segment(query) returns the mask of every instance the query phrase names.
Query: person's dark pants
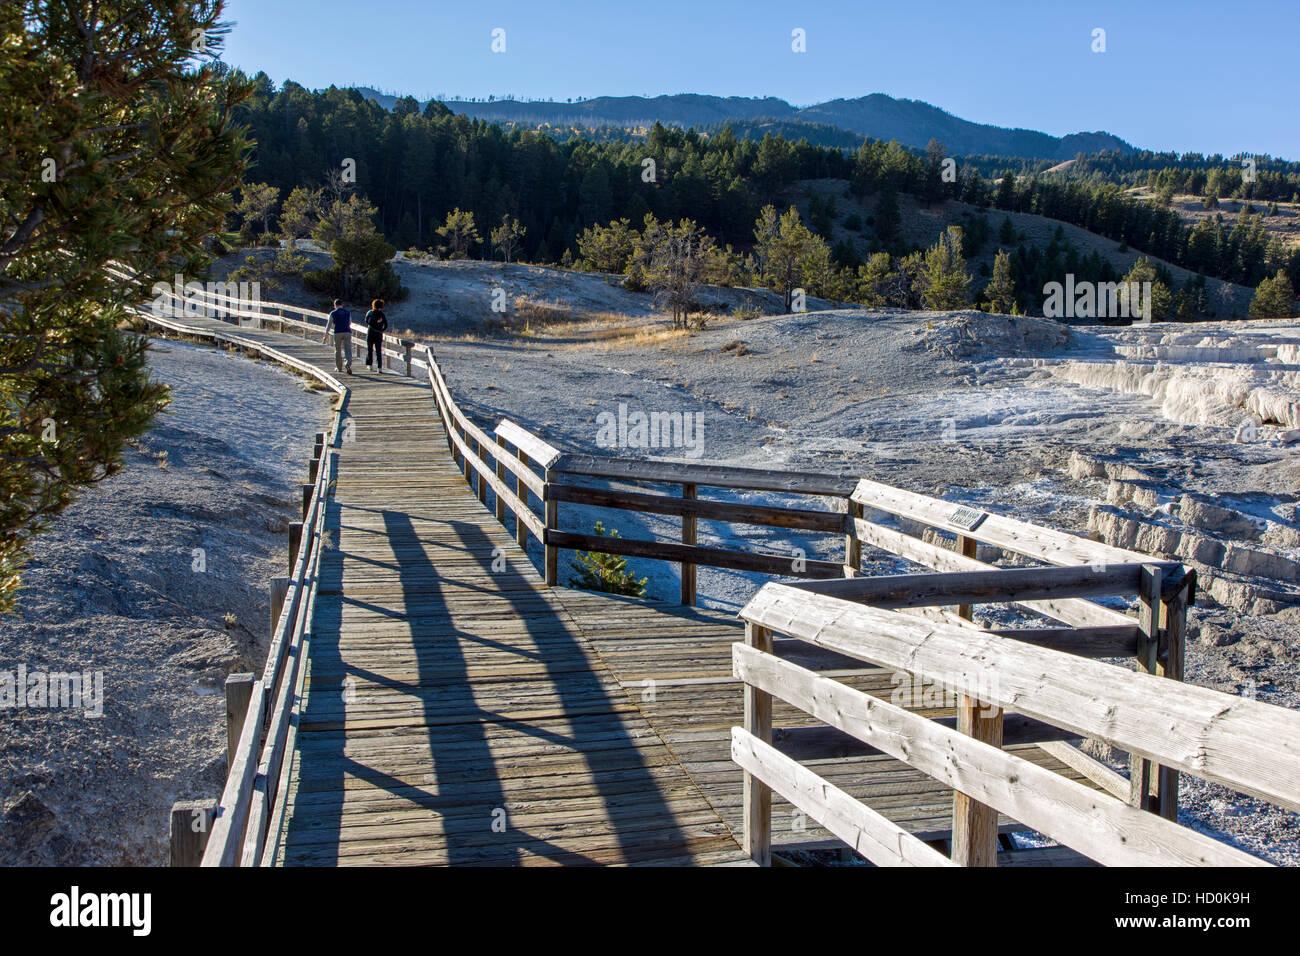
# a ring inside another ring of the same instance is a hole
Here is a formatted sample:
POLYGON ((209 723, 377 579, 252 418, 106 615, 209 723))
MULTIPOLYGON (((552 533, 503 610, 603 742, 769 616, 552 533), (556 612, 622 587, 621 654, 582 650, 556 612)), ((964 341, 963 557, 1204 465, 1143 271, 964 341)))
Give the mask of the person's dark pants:
POLYGON ((376 363, 376 368, 382 369, 383 347, 383 341, 382 334, 367 334, 367 350, 366 365, 370 366, 373 358, 376 363))

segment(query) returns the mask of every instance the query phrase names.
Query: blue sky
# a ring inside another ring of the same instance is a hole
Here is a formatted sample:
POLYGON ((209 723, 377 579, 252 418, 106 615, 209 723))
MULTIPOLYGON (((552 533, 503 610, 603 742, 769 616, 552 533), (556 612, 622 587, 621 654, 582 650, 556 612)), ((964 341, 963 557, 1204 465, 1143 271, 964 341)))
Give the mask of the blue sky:
POLYGON ((781 3, 762 0, 597 0, 449 3, 438 0, 228 0, 226 18, 235 23, 222 59, 251 72, 264 69, 278 84, 288 77, 308 87, 361 85, 428 98, 432 95, 554 97, 680 93, 778 97, 798 105, 877 92, 926 101, 972 121, 1043 130, 1055 135, 1102 128, 1141 147, 1231 155, 1239 151, 1300 159, 1294 41, 1300 26, 1300 4, 1292 0, 1257 0, 1247 3, 1158 0, 1119 2, 890 0, 781 3), (805 30, 807 52, 791 51, 791 31, 805 30), (505 29, 506 52, 490 51, 494 28, 505 29), (1105 29, 1106 52, 1091 51, 1095 28, 1105 29))

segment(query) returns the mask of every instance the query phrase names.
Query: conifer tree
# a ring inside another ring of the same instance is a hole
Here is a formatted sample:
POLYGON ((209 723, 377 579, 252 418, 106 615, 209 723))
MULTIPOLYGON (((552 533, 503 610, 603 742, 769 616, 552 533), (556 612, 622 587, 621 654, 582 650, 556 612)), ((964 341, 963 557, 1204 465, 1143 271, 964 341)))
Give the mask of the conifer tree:
POLYGON ((984 291, 985 298, 989 312, 1008 315, 1017 302, 1010 254, 1000 248, 995 257, 992 275, 984 291))
POLYGON ((964 308, 970 305, 969 285, 971 280, 966 262, 962 254, 962 229, 957 226, 949 226, 939 238, 938 242, 926 252, 923 279, 923 300, 926 310, 947 310, 964 308))
POLYGON ((1249 313, 1252 318, 1290 318, 1294 316, 1295 291, 1285 271, 1280 269, 1274 276, 1263 279, 1257 287, 1250 303, 1249 313))
POLYGON ((259 222, 261 226, 260 235, 270 234, 270 221, 275 205, 279 199, 279 189, 275 186, 262 183, 252 183, 241 186, 240 197, 236 210, 245 220, 246 231, 252 232, 248 227, 259 222))
POLYGON ((501 252, 507 263, 512 262, 514 253, 519 247, 527 230, 521 224, 518 219, 512 219, 506 214, 499 226, 492 230, 490 237, 493 246, 501 252))
POLYGON ((150 4, 126 0, 13 0, 0 5, 0 405, 0 611, 12 608, 26 542, 86 487, 120 470, 124 445, 145 432, 167 399, 165 387, 149 379, 145 338, 121 329, 128 305, 148 300, 153 280, 200 273, 209 260, 203 242, 221 229, 247 161, 248 143, 232 114, 252 88, 214 63, 225 32, 221 0, 150 4), (116 261, 139 273, 139 280, 123 282, 104 271, 116 261))
POLYGON ((437 229, 437 233, 446 240, 450 258, 456 259, 466 257, 470 249, 480 242, 472 211, 456 208, 448 213, 444 225, 437 229))
POLYGON ((796 209, 792 206, 783 214, 778 216, 774 207, 770 205, 763 208, 755 225, 756 253, 761 266, 763 278, 782 293, 785 310, 790 312, 794 288, 816 288, 830 276, 830 251, 825 241, 803 225, 796 209))

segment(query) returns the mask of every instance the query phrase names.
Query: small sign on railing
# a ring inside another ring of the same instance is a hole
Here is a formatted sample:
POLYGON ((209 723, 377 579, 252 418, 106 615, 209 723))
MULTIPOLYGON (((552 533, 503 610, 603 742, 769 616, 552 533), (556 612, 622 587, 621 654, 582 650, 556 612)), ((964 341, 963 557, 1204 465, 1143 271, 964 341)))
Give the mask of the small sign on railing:
POLYGON ((968 531, 973 529, 986 517, 987 513, 964 507, 958 507, 949 518, 949 523, 968 531))

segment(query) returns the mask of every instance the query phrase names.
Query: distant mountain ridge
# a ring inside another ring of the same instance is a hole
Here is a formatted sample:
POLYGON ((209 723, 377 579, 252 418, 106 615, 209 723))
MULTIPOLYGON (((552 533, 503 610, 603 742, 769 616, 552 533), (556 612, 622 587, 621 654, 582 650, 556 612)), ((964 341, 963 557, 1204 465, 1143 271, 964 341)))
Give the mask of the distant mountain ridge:
MULTIPOLYGON (((872 139, 893 140, 915 148, 924 148, 932 138, 937 139, 954 155, 995 155, 1031 159, 1064 160, 1104 150, 1133 152, 1134 146, 1105 131, 1081 132, 1059 137, 1038 131, 976 123, 957 117, 928 103, 876 93, 853 99, 838 99, 798 109, 780 98, 722 97, 703 94, 603 97, 575 102, 530 102, 505 99, 488 102, 443 101, 451 111, 492 122, 536 125, 633 128, 652 125, 657 121, 667 125, 697 128, 734 121, 772 120, 777 122, 818 124, 872 139)), ((361 94, 390 110, 398 97, 359 86, 361 94)))

